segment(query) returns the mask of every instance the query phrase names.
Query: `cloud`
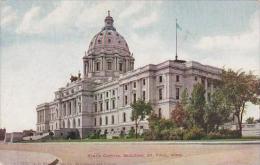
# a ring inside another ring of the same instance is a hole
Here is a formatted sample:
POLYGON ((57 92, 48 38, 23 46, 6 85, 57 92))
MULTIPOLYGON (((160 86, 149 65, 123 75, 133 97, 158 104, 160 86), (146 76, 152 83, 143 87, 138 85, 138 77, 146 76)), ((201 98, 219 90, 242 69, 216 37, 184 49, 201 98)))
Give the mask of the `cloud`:
POLYGON ((16 33, 34 34, 47 33, 52 31, 55 32, 62 32, 65 30, 69 30, 71 25, 73 25, 74 22, 82 7, 81 3, 77 2, 69 1, 62 1, 60 4, 46 15, 42 17, 41 18, 41 13, 44 9, 40 7, 33 7, 27 12, 25 14, 23 18, 21 23, 17 29, 16 33))
POLYGON ((120 19, 124 19, 128 17, 132 16, 140 12, 145 7, 146 3, 143 1, 141 1, 137 3, 133 1, 134 2, 131 2, 127 8, 120 13, 119 17, 120 19))
POLYGON ((19 33, 31 33, 29 34, 39 33, 40 30, 40 26, 38 26, 38 22, 37 21, 40 15, 40 12, 41 8, 39 7, 33 7, 27 12, 26 12, 21 23, 17 29, 16 32, 19 33))
POLYGON ((135 21, 134 20, 133 27, 136 28, 143 28, 148 26, 158 21, 159 19, 158 13, 154 11, 155 12, 152 12, 147 16, 141 18, 135 21))
POLYGON ((1 13, 1 20, 0 18, 1 22, 0 20, 1 29, 6 29, 12 26, 17 23, 17 21, 18 17, 16 12, 11 6, 5 5, 3 3, 0 5, 3 5, 1 13))
POLYGON ((104 1, 99 1, 95 3, 86 2, 82 1, 62 1, 58 3, 54 9, 48 12, 44 11, 44 9, 40 7, 33 7, 28 11, 27 11, 22 19, 22 21, 18 28, 16 32, 19 34, 43 34, 51 32, 57 34, 62 33, 66 34, 67 33, 73 33, 77 29, 83 31, 87 31, 86 28, 98 27, 97 20, 103 19, 105 15, 107 10, 113 10, 117 8, 120 4, 112 1, 112 2, 108 1, 102 2, 104 1), (43 12, 48 14, 41 16, 43 12))
POLYGON ((259 67, 260 63, 259 59, 260 47, 260 43, 259 12, 255 12, 249 20, 248 28, 244 31, 237 34, 223 35, 205 36, 199 39, 197 43, 193 45, 194 50, 198 52, 204 54, 208 54, 201 60, 210 64, 218 65, 222 67, 224 66, 229 67, 236 69, 242 68, 248 70, 253 70, 256 74, 260 74, 255 71, 259 71, 259 67))
POLYGON ((259 13, 257 12, 251 17, 250 21, 249 25, 250 25, 248 30, 237 35, 226 35, 210 36, 206 36, 201 38, 197 44, 198 45, 195 45, 198 49, 207 50, 217 49, 222 50, 243 50, 247 51, 253 49, 255 49, 259 47, 259 20, 259 13))
POLYGON ((77 31, 87 33, 87 29, 101 27, 103 26, 103 22, 98 20, 103 20, 106 15, 106 11, 110 10, 111 14, 116 20, 116 24, 125 25, 125 22, 131 22, 133 28, 140 28, 147 27, 158 21, 159 17, 158 13, 158 9, 161 3, 157 1, 155 7, 149 2, 142 2, 138 3, 134 2, 128 3, 130 2, 104 1, 91 2, 85 1, 62 1, 59 3, 57 3, 53 9, 45 10, 44 6, 34 6, 23 15, 21 22, 17 28, 16 33, 19 34, 29 34, 33 35, 38 34, 47 34, 49 33, 57 35, 58 34, 65 34, 74 33, 76 29, 77 31), (143 11, 146 6, 150 6, 149 11, 143 11), (119 19, 116 19, 117 17, 118 15, 119 19))

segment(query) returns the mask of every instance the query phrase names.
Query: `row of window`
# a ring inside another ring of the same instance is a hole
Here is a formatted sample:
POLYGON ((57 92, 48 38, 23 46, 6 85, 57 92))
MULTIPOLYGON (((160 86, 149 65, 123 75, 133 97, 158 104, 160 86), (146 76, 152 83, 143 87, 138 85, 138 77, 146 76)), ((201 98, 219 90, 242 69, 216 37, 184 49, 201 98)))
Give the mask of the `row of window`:
MULTIPOLYGON (((158 99, 161 100, 163 99, 163 90, 161 87, 158 92, 158 99)), ((180 96, 180 88, 176 88, 176 99, 179 100, 180 96)), ((125 106, 129 104, 128 101, 128 97, 126 94, 124 97, 124 104, 125 106)), ((142 100, 144 100, 145 102, 146 98, 146 92, 144 91, 142 91, 142 100)), ((100 110, 98 111, 102 112, 103 110, 103 102, 100 102, 99 105, 100 110)), ((106 109, 107 110, 111 109, 109 107, 109 101, 107 101, 105 102, 106 106, 105 105, 106 109)), ((112 109, 115 109, 116 108, 115 103, 115 99, 113 99, 112 102, 112 109)), ((98 105, 96 102, 94 105, 94 111, 97 112, 98 110, 98 105)), ((135 92, 133 95, 133 102, 136 102, 137 98, 137 96, 135 92)))
MULTIPOLYGON (((105 69, 109 70, 113 70, 112 69, 113 62, 109 61, 107 63, 107 68, 105 69)), ((96 71, 100 71, 101 70, 101 66, 100 68, 101 64, 100 62, 96 62, 95 67, 96 71)), ((119 63, 119 71, 123 71, 123 63, 119 63)))
MULTIPOLYGON (((105 120, 104 125, 102 121, 102 117, 99 118, 99 126, 106 125, 108 125, 108 116, 105 116, 105 120)), ((111 124, 110 122, 111 125, 115 124, 115 118, 113 114, 111 117, 111 124)), ((123 122, 126 122, 126 113, 123 113, 122 118, 123 116, 123 122)), ((94 118, 94 126, 97 126, 97 118, 94 118)))
MULTIPOLYGON (((102 112, 103 110, 103 102, 99 102, 99 111, 102 112)), ((115 99, 114 99, 110 102, 112 102, 112 107, 110 108, 114 109, 116 108, 116 106, 115 99)), ((108 111, 110 109, 109 105, 109 101, 106 101, 105 104, 106 105, 105 108, 107 109, 104 109, 108 111)), ((94 111, 97 112, 98 110, 98 103, 94 103, 94 111)))
POLYGON ((66 106, 66 103, 63 103, 63 116, 70 115, 72 114, 72 110, 74 110, 73 112, 74 114, 77 113, 77 109, 80 114, 81 112, 81 105, 79 101, 78 106, 77 105, 76 99, 72 101, 72 103, 70 102, 68 102, 68 106, 66 106))
MULTIPOLYGON (((100 100, 102 100, 103 96, 103 95, 104 94, 100 93, 94 96, 95 100, 98 100, 98 96, 100 100)), ((109 98, 109 95, 110 91, 109 91, 105 92, 106 99, 107 98, 109 98)), ((115 90, 111 90, 112 97, 113 96, 115 96, 115 90)))

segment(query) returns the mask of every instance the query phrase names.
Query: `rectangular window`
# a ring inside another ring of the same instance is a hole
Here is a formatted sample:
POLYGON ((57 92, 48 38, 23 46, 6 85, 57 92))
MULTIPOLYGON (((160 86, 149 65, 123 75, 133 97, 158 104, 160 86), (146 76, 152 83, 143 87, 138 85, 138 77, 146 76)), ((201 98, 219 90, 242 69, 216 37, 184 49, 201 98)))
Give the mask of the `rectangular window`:
POLYGON ((111 123, 114 124, 114 116, 112 114, 111 123))
POLYGON ((100 99, 102 99, 102 94, 100 94, 100 99))
POLYGON ((162 115, 161 112, 161 108, 159 108, 158 112, 158 116, 160 119, 162 115))
POLYGON ((97 112, 97 102, 96 104, 95 102, 94 107, 95 112, 97 112))
POLYGON ((106 110, 109 110, 109 102, 107 100, 106 105, 106 110))
POLYGON ((162 80, 162 76, 159 76, 159 81, 161 84, 162 80))
POLYGON ((136 100, 136 93, 134 93, 133 96, 133 101, 135 104, 136 100))
POLYGON ((119 63, 119 71, 123 71, 123 64, 121 63, 119 63))
POLYGON ((176 98, 178 101, 179 97, 179 88, 176 88, 176 98))
POLYGON ((135 89, 136 87, 136 83, 135 81, 133 86, 134 86, 135 89))
POLYGON ((112 90, 112 94, 115 95, 115 90, 112 90))
POLYGON ((125 90, 127 90, 127 85, 125 85, 125 90))
POLYGON ((106 115, 105 120, 105 124, 108 125, 108 117, 106 115))
POLYGON ((96 118, 94 118, 94 126, 96 126, 97 122, 96 123, 96 118))
POLYGON ((102 113, 103 109, 103 103, 101 101, 100 106, 100 110, 102 113))
POLYGON ((109 95, 108 91, 107 93, 106 91, 106 97, 110 96, 109 95))
POLYGON ((97 62, 96 65, 96 71, 99 71, 100 69, 100 62, 97 62))
POLYGON ((123 122, 126 122, 126 113, 123 113, 123 122))
POLYGON ((100 127, 102 124, 102 119, 101 116, 99 121, 100 127))
POLYGON ((112 100, 112 109, 115 109, 115 100, 112 100))
POLYGON ((160 90, 159 88, 159 100, 162 100, 162 94, 163 96, 162 92, 163 93, 161 88, 160 90))
POLYGON ((179 75, 176 75, 176 82, 179 82, 179 75))
POLYGON ((112 70, 112 62, 107 62, 107 68, 108 70, 112 70))
POLYGON ((143 100, 144 102, 145 100, 145 91, 143 91, 143 96, 142 94, 143 100))
POLYGON ((125 96, 125 105, 129 104, 128 103, 127 96, 125 96))
POLYGON ((144 78, 143 81, 143 85, 147 84, 146 83, 144 78))
POLYGON ((195 75, 194 80, 197 81, 197 76, 196 77, 195 75))

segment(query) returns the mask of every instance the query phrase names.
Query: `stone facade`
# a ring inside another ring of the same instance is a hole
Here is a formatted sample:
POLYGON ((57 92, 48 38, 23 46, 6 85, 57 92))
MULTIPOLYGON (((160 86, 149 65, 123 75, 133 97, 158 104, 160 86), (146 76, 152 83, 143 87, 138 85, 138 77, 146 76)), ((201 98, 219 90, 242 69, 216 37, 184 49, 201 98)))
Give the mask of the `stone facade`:
MULTIPOLYGON (((215 87, 215 81, 220 79, 221 69, 192 61, 188 62, 179 60, 170 60, 157 64, 150 64, 134 70, 134 57, 130 52, 126 41, 116 30, 113 25, 113 19, 109 14, 105 19, 105 25, 100 32, 93 37, 88 50, 83 58, 83 79, 80 74, 69 83, 55 92, 55 99, 51 102, 38 105, 36 109, 37 113, 37 133, 49 131, 50 130, 54 132, 67 132, 68 129, 77 129, 82 138, 94 131, 101 130, 101 133, 107 132, 110 135, 119 135, 121 131, 127 132, 135 125, 131 118, 131 109, 130 104, 139 98, 151 102, 154 111, 162 117, 169 118, 171 111, 179 100, 183 90, 187 88, 189 94, 191 94, 194 84, 201 83, 205 86, 206 92, 205 96, 208 100, 215 87)), ((148 128, 148 122, 145 120, 140 122, 140 133, 148 128)))

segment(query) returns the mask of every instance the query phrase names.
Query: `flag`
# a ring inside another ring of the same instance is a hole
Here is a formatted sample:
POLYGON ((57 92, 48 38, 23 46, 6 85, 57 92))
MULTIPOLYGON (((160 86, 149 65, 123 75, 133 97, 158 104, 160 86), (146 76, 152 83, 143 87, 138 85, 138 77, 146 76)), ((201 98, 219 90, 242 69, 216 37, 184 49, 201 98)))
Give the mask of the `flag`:
POLYGON ((177 23, 176 24, 176 28, 180 30, 182 30, 181 26, 177 23))

